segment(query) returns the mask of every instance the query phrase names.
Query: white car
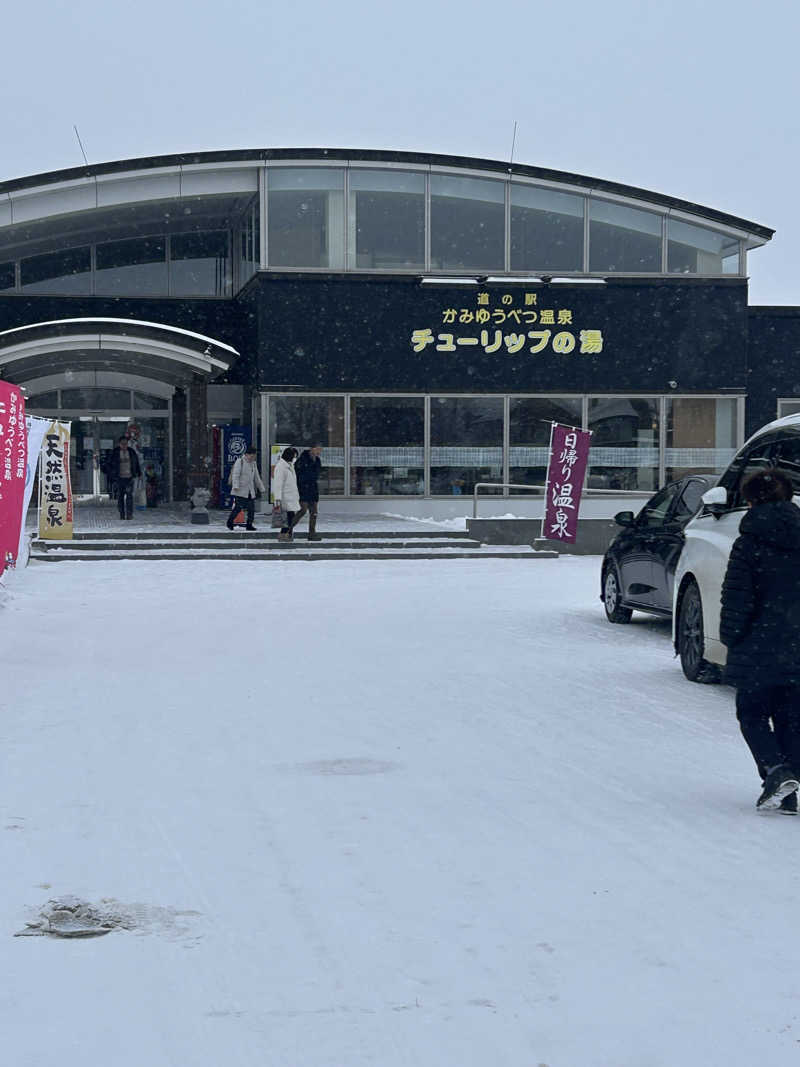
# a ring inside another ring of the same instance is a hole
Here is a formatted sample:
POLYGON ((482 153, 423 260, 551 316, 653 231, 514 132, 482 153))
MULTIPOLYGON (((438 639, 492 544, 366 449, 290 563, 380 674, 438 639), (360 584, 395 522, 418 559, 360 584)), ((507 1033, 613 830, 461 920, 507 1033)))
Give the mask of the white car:
POLYGON ((673 643, 684 673, 689 680, 703 682, 718 681, 728 651, 719 638, 722 586, 732 545, 739 533, 739 525, 746 508, 740 496, 741 483, 749 475, 768 466, 779 467, 792 478, 795 494, 800 494, 800 414, 794 414, 768 424, 755 433, 740 450, 715 486, 702 494, 703 508, 685 527, 683 548, 676 567, 673 598, 673 643))

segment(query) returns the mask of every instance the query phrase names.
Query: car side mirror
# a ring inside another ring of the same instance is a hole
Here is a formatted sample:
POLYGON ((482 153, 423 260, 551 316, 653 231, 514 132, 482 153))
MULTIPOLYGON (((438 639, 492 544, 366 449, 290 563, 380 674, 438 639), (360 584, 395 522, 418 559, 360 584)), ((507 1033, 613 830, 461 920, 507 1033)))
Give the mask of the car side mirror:
POLYGON ((728 494, 727 489, 723 486, 715 486, 708 490, 702 495, 702 499, 704 512, 712 514, 715 518, 719 518, 721 514, 728 509, 728 494))
POLYGON ((633 525, 635 521, 635 517, 633 511, 621 511, 614 516, 614 521, 619 525, 623 527, 633 525))

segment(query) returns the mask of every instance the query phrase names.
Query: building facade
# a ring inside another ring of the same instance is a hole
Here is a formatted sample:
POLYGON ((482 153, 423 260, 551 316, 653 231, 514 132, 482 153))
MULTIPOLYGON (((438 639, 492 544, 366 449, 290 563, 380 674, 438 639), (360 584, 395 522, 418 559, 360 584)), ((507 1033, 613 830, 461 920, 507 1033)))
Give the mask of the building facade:
POLYGON ((71 420, 73 428, 73 487, 79 496, 101 493, 104 458, 121 432, 133 432, 162 482, 162 494, 175 500, 214 477, 213 426, 237 425, 259 444, 265 467, 272 444, 323 444, 324 493, 352 509, 412 510, 419 502, 468 496, 479 481, 536 486, 544 477, 550 423, 555 420, 593 430, 589 488, 646 493, 687 470, 714 472, 723 468, 746 434, 778 414, 800 409, 800 310, 748 307, 748 255, 771 238, 772 229, 661 194, 577 175, 484 160, 394 152, 288 149, 205 153, 124 161, 0 182, 0 376, 25 386, 30 412, 71 420))

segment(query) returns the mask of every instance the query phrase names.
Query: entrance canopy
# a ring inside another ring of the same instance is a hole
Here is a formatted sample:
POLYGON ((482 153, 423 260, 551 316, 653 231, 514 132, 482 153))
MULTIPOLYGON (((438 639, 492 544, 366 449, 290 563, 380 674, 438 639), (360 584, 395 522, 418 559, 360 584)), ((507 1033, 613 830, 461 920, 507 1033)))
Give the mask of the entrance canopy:
POLYGON ((0 332, 0 377, 21 384, 47 376, 72 371, 100 370, 148 377, 172 385, 184 385, 197 375, 211 380, 227 372, 238 358, 237 350, 212 338, 176 327, 140 320, 89 317, 42 322, 0 332))

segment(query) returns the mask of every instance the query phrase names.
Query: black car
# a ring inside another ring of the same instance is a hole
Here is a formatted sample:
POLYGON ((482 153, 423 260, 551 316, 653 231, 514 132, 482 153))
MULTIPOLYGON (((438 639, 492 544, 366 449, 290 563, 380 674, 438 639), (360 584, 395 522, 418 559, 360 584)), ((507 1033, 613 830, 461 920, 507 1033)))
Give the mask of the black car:
POLYGON ((630 511, 619 512, 614 519, 623 528, 606 551, 603 561, 601 579, 601 595, 608 620, 614 623, 628 623, 634 609, 666 617, 672 614, 674 576, 677 562, 683 546, 683 528, 700 508, 702 494, 713 485, 712 479, 699 475, 689 475, 670 483, 653 496, 636 516, 630 511))

